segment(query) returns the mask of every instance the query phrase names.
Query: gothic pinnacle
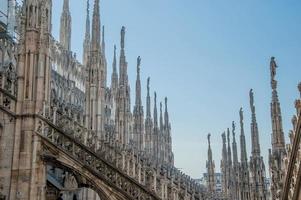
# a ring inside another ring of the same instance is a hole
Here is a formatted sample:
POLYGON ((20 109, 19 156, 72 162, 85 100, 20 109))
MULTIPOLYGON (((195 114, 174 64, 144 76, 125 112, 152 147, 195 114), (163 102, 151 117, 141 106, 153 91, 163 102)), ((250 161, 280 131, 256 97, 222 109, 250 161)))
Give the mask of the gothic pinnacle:
POLYGON ((271 77, 271 86, 273 90, 276 90, 277 86, 277 81, 275 80, 276 72, 276 68, 278 67, 275 60, 275 57, 271 57, 270 65, 271 77))
POLYGON ((117 75, 117 67, 116 54, 116 45, 114 45, 114 50, 113 63, 113 73, 116 73, 117 75))
POLYGON ((122 26, 121 33, 121 49, 124 49, 125 45, 125 28, 126 27, 122 26))
POLYGON ((140 75, 140 70, 141 60, 140 56, 138 56, 137 61, 137 73, 136 88, 136 106, 142 106, 141 99, 141 90, 140 75))
POLYGON ((154 94, 154 128, 158 128, 158 124, 157 111, 157 95, 155 91, 154 94))
POLYGON ((168 99, 169 98, 165 97, 165 113, 164 117, 165 123, 165 128, 168 129, 169 127, 169 121, 168 106, 168 99))
POLYGON ((163 120, 162 107, 162 102, 160 102, 160 129, 162 132, 163 129, 164 124, 163 126, 163 120))
POLYGON ((60 42, 61 44, 65 49, 66 50, 70 51, 71 47, 71 15, 69 9, 69 0, 64 0, 63 6, 63 10, 61 15, 60 30, 60 42))
POLYGON ((244 131, 243 114, 243 110, 241 107, 239 112, 240 118, 240 126, 241 130, 240 139, 241 155, 241 162, 245 164, 247 163, 247 158, 246 143, 244 131))
POLYGON ((102 48, 102 53, 104 57, 105 55, 105 26, 102 26, 102 46, 101 44, 102 48))
POLYGON ((148 77, 147 80, 147 93, 146 104, 147 102, 146 114, 147 118, 151 118, 151 110, 150 106, 151 108, 150 103, 150 77, 148 77))
POLYGON ((93 15, 92 26, 92 50, 95 51, 100 51, 100 19, 99 4, 99 0, 95 0, 94 3, 93 15))
POLYGON ((258 125, 256 119, 255 107, 254 102, 254 96, 253 89, 251 89, 249 93, 250 99, 250 106, 252 115, 251 120, 251 128, 252 146, 252 154, 258 155, 259 157, 260 153, 259 136, 258 129, 258 125))
POLYGON ((90 40, 90 16, 89 11, 90 13, 89 4, 89 0, 87 0, 87 4, 86 13, 87 17, 86 15, 86 27, 85 38, 86 40, 90 40))

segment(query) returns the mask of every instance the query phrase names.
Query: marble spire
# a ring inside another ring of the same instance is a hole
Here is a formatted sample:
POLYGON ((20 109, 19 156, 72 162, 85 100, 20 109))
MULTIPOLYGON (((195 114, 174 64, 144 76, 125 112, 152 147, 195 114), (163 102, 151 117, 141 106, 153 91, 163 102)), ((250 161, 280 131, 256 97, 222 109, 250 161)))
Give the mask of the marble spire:
POLYGON ((252 147, 252 155, 255 156, 260 156, 260 148, 259 139, 258 126, 256 118, 256 114, 254 102, 254 94, 252 88, 249 93, 250 101, 250 106, 252 115, 251 118, 251 129, 252 147))
POLYGON ((63 46, 65 50, 70 51, 71 49, 71 16, 69 8, 69 0, 64 0, 63 5, 63 10, 61 15, 60 24, 60 42, 62 46, 63 46))

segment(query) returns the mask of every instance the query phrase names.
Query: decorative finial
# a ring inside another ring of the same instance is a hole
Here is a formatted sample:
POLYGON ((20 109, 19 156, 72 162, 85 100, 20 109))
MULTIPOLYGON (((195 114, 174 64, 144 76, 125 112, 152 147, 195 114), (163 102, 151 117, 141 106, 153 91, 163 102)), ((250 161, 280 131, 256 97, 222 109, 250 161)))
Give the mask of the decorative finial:
POLYGON ((114 58, 116 58, 116 45, 114 45, 114 58))
POLYGON ((154 96, 155 104, 157 101, 157 94, 158 93, 154 92, 154 96))
POLYGON ((124 48, 125 44, 124 46, 125 42, 125 28, 126 27, 122 26, 121 33, 121 48, 124 49, 124 48))
POLYGON ((169 98, 165 97, 165 106, 167 109, 167 105, 168 99, 169 98))
POLYGON ((298 85, 298 87, 300 94, 300 98, 301 96, 301 81, 298 85))

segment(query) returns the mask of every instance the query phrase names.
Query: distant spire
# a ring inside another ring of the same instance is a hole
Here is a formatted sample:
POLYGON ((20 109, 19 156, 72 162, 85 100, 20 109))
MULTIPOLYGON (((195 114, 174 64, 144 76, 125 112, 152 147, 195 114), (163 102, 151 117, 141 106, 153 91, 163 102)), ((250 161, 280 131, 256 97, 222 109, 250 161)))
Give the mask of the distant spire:
POLYGON ((208 160, 212 160, 212 155, 211 144, 210 139, 211 135, 210 132, 207 136, 208 142, 208 160))
POLYGON ((151 104, 150 99, 150 77, 148 77, 147 82, 147 96, 146 101, 147 105, 146 112, 146 118, 151 118, 151 107, 150 102, 151 104))
POLYGON ((168 104, 167 106, 168 102, 167 104, 168 100, 168 99, 169 98, 165 97, 165 113, 164 118, 165 124, 164 125, 165 129, 169 129, 169 119, 168 108, 168 104))
POLYGON ((235 134, 235 123, 233 120, 232 125, 232 130, 233 140, 232 144, 233 154, 233 161, 234 165, 238 165, 238 159, 237 150, 237 146, 235 134))
POLYGON ((228 158, 227 156, 228 160, 228 167, 232 166, 232 158, 231 147, 230 143, 231 145, 230 136, 230 130, 228 127, 227 131, 227 135, 228 149, 228 158))
POLYGON ((164 127, 163 123, 163 119, 162 108, 162 102, 160 102, 160 130, 163 131, 163 127, 164 127))
POLYGON ((63 10, 61 15, 60 28, 60 42, 63 47, 67 50, 70 51, 71 49, 71 15, 69 9, 69 0, 64 0, 63 6, 63 10))
POLYGON ((228 170, 228 160, 226 140, 226 135, 224 131, 222 134, 222 140, 223 144, 222 149, 222 157, 221 164, 222 178, 222 189, 225 194, 227 193, 228 189, 228 177, 229 179, 228 170))
POLYGON ((89 6, 90 8, 89 1, 90 0, 87 0, 86 16, 86 27, 85 36, 85 40, 90 41, 90 11, 89 6))
POLYGON ((123 26, 121 30, 121 39, 120 44, 121 48, 120 53, 120 67, 119 74, 120 72, 119 84, 122 85, 126 86, 128 83, 127 67, 127 63, 125 55, 125 27, 123 26))
POLYGON ((157 111, 157 95, 155 91, 154 94, 154 128, 158 128, 158 124, 157 111))
POLYGON ((257 125, 255 109, 254 102, 254 94, 252 88, 249 93, 250 99, 250 106, 252 115, 251 124, 251 128, 252 146, 252 155, 256 155, 259 156, 260 154, 259 136, 258 129, 258 125, 257 125))
POLYGON ((241 132, 240 139, 241 155, 241 161, 242 165, 245 164, 247 164, 248 160, 247 162, 247 158, 246 141, 244 131, 243 115, 243 111, 241 107, 239 112, 240 118, 240 124, 241 132))
POLYGON ((208 189, 210 192, 214 192, 215 190, 215 165, 213 160, 212 159, 212 152, 211 148, 210 139, 211 134, 209 133, 207 137, 208 141, 208 159, 206 164, 208 177, 207 181, 208 189))
POLYGON ((121 49, 123 50, 125 47, 125 27, 123 26, 121 30, 121 49))
POLYGON ((113 69, 111 81, 111 88, 115 91, 117 90, 118 86, 118 79, 117 68, 116 53, 116 45, 114 45, 114 50, 113 63, 112 65, 113 69))
POLYGON ((135 101, 136 106, 142 106, 141 99, 141 88, 140 73, 141 60, 140 55, 137 59, 137 72, 136 87, 136 103, 135 101))
POLYGON ((271 77, 272 97, 271 108, 272 128, 272 151, 274 152, 280 150, 284 152, 285 150, 285 140, 283 131, 282 118, 280 104, 278 97, 277 86, 277 81, 275 80, 276 72, 277 65, 274 57, 272 57, 270 63, 271 77))
POLYGON ((85 36, 83 46, 83 64, 86 66, 88 62, 88 59, 90 51, 90 22, 89 5, 89 0, 87 0, 86 17, 86 25, 85 36))
POLYGON ((91 40, 92 47, 92 51, 100 51, 100 30, 101 24, 100 19, 100 15, 99 0, 95 0, 94 3, 93 15, 92 24, 92 42, 91 40))

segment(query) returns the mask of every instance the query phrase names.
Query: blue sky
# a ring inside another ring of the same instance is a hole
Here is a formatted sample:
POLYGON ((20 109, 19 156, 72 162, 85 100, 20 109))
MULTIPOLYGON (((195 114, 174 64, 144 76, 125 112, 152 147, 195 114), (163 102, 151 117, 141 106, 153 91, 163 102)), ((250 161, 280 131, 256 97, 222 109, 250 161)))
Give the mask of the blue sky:
MULTIPOLYGON (((129 66, 129 77, 131 84, 132 97, 135 93, 136 61, 137 56, 142 56, 142 87, 146 88, 146 77, 151 76, 151 89, 156 90, 161 101, 166 95, 169 99, 170 118, 172 123, 173 145, 176 166, 195 178, 201 177, 206 170, 207 148, 207 141, 206 136, 209 131, 212 135, 213 156, 216 164, 216 170, 220 171, 221 147, 221 134, 227 127, 231 127, 231 121, 237 121, 237 143, 239 139, 239 108, 243 106, 245 117, 245 127, 248 149, 248 156, 250 156, 250 128, 249 89, 254 88, 257 115, 262 153, 265 158, 266 171, 268 172, 267 158, 271 132, 270 105, 271 97, 269 63, 271 56, 275 56, 279 66, 277 76, 279 88, 278 90, 282 108, 285 136, 291 128, 291 117, 295 113, 294 100, 299 96, 297 85, 300 80, 301 37, 300 18, 301 1, 297 0, 255 0, 249 1, 227 0, 191 0, 187 1, 179 0, 101 0, 101 24, 105 25, 106 35, 106 52, 108 63, 108 79, 110 79, 114 43, 119 46, 121 26, 126 26, 126 53, 129 66)), ((72 48, 81 61, 83 34, 84 36, 86 0, 69 0, 72 14, 72 48)), ((62 8, 62 0, 53 0, 53 36, 58 39, 59 31, 59 19, 62 8)), ((145 89, 141 95, 146 95, 145 89)))

